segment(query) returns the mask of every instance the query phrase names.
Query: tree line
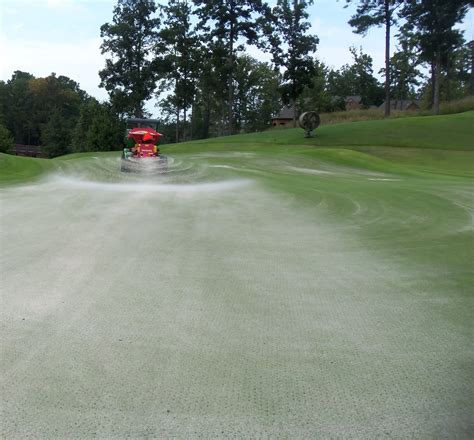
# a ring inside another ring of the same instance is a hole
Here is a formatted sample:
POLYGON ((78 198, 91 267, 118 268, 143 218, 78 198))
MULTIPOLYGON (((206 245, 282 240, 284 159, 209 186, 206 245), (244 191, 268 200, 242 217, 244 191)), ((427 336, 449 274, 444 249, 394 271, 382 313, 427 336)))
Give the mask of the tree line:
POLYGON ((166 5, 157 4, 154 0, 118 0, 111 21, 100 27, 105 66, 99 73, 102 87, 108 91, 109 101, 102 103, 87 95, 73 79, 53 74, 45 78, 35 78, 27 72, 15 72, 9 81, 0 83, 0 138, 11 136, 10 141, 43 146, 52 156, 72 152, 115 149, 122 147, 123 121, 126 117, 147 117, 146 103, 154 98, 158 102, 162 131, 169 142, 203 138, 239 132, 259 131, 269 127, 271 117, 285 104, 295 111, 309 109, 327 112, 343 109, 345 96, 360 95, 363 107, 378 106, 385 102, 385 115, 390 115, 390 101, 419 97, 438 114, 440 101, 458 98, 473 93, 473 43, 468 44, 454 25, 462 21, 473 1, 461 0, 346 0, 345 4, 355 3, 357 8, 349 23, 355 32, 365 35, 372 26, 385 26, 385 52, 384 85, 374 75, 372 58, 360 48, 350 47, 352 61, 338 69, 332 69, 317 59, 318 36, 309 33, 308 7, 313 4, 313 0, 278 0, 272 8, 264 0, 193 0, 169 0, 166 5), (271 55, 271 62, 261 62, 245 52, 246 45, 253 45, 271 55), (397 29, 397 51, 390 57, 393 28, 397 29), (425 79, 419 70, 427 65, 431 74, 425 79))

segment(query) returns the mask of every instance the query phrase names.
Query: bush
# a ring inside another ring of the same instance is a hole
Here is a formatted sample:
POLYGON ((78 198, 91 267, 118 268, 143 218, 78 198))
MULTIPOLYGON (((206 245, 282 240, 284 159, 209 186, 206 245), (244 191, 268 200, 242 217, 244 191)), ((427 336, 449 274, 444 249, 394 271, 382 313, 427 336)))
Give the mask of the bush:
POLYGON ((0 124, 0 152, 7 152, 13 145, 13 138, 9 131, 4 125, 0 124))
POLYGON ((446 102, 442 102, 440 105, 440 114, 447 114, 460 113, 468 111, 474 110, 474 96, 469 96, 464 98, 457 100, 446 102))

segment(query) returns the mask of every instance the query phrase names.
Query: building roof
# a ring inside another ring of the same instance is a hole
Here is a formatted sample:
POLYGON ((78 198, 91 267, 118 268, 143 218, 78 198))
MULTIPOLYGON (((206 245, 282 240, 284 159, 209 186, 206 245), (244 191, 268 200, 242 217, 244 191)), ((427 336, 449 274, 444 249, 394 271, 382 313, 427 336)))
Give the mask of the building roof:
POLYGON ((292 120, 293 118, 293 108, 291 107, 283 107, 279 113, 279 114, 273 117, 272 119, 288 119, 292 120))
POLYGON ((363 98, 359 95, 356 95, 352 96, 347 96, 345 99, 346 102, 351 101, 349 100, 356 102, 354 103, 360 104, 362 99, 363 98))
MULTIPOLYGON (((392 110, 405 110, 412 104, 416 105, 419 109, 420 107, 420 101, 411 99, 401 100, 392 99, 390 102, 390 106, 392 110)), ((385 108, 385 101, 378 107, 382 109, 385 108)))

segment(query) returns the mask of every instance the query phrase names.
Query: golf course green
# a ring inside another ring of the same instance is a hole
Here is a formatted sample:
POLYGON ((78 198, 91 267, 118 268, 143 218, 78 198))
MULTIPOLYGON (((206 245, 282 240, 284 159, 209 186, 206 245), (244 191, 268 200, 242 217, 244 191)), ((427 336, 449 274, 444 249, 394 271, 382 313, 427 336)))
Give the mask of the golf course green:
POLYGON ((119 152, 74 154, 50 160, 0 155, 1 383, 1 436, 6 439, 95 438, 318 438, 469 439, 474 435, 473 263, 474 259, 474 116, 472 112, 434 117, 414 117, 323 126, 308 140, 301 129, 286 129, 162 146, 169 168, 160 174, 121 173, 119 152))

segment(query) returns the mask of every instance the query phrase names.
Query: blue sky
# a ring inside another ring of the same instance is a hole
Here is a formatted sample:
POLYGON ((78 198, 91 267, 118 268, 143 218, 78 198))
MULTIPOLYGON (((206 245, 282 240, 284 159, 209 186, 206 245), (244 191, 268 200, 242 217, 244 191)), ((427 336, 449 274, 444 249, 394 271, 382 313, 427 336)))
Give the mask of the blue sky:
MULTIPOLYGON (((28 71, 36 76, 46 76, 52 72, 68 76, 76 81, 90 94, 100 99, 107 99, 106 91, 98 87, 99 81, 98 72, 104 65, 104 57, 100 52, 100 26, 105 23, 111 21, 115 0, 0 0, 0 79, 5 80, 10 78, 14 70, 28 71)), ((384 56, 384 38, 383 29, 372 29, 365 38, 353 33, 347 22, 355 8, 344 9, 345 0, 315 0, 315 4, 310 9, 311 32, 317 34, 320 39, 317 57, 330 66, 338 68, 351 60, 348 49, 350 45, 362 46, 364 51, 373 57, 376 72, 382 67, 384 56)), ((471 10, 461 28, 466 30, 466 39, 474 39, 474 14, 471 10)), ((248 52, 262 60, 269 60, 269 56, 261 53, 254 47, 249 47, 248 52)))

